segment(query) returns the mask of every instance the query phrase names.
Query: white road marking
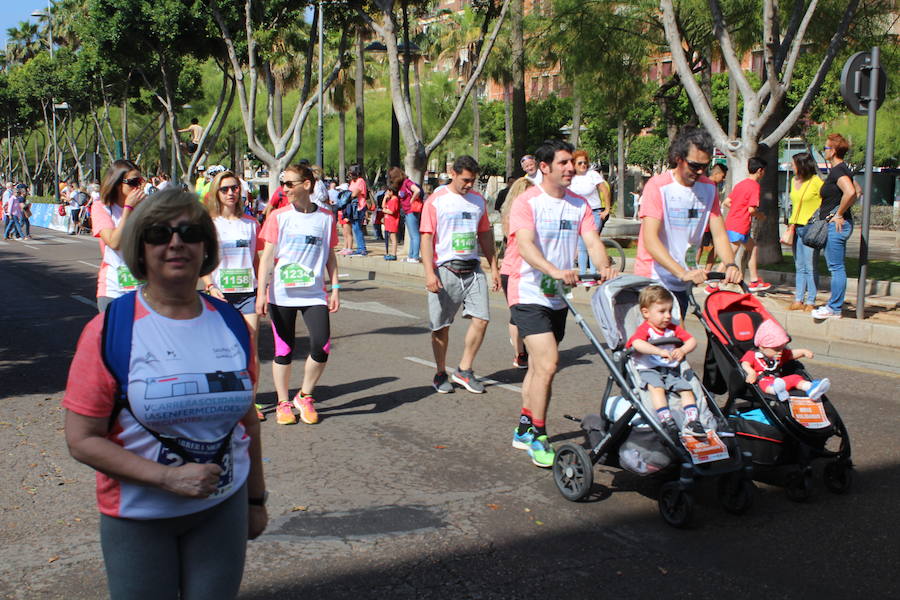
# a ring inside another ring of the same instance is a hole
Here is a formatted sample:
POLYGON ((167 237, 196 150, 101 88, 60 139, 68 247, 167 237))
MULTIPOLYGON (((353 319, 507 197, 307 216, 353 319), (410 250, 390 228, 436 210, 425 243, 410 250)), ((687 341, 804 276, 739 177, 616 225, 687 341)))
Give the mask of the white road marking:
POLYGON ((34 249, 38 249, 37 246, 29 245, 31 244, 25 243, 23 241, 22 245, 23 245, 30 248, 34 249))
POLYGON ((381 303, 372 301, 366 302, 341 301, 341 307, 349 309, 375 313, 383 315, 389 315, 412 319, 418 319, 419 317, 401 311, 387 306, 381 303))
POLYGON ((101 266, 98 264, 96 264, 81 260, 78 260, 79 263, 89 266, 93 268, 98 268, 101 266))
POLYGON ((77 301, 87 305, 95 309, 97 308, 97 303, 82 296, 73 294, 71 298, 77 301))
MULTIPOLYGON (((490 386, 502 388, 516 393, 521 394, 523 390, 519 387, 514 385, 502 383, 489 378, 477 378, 483 383, 490 386)), ((406 356, 405 360, 433 368, 436 368, 436 363, 416 357, 406 356)))

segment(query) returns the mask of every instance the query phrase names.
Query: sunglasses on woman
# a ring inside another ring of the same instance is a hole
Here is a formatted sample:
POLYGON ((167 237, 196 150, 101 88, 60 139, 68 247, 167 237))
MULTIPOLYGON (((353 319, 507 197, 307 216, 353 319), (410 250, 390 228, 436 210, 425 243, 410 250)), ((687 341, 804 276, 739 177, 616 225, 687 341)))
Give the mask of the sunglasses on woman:
POLYGON ((163 224, 155 224, 146 228, 143 233, 143 241, 152 245, 160 245, 169 243, 176 231, 181 239, 184 243, 198 243, 204 240, 203 228, 198 224, 181 224, 174 227, 163 224))
POLYGON ((137 187, 142 184, 146 180, 141 176, 126 179, 122 179, 122 183, 123 183, 131 187, 137 187))
POLYGON ((236 192, 240 189, 240 185, 232 185, 228 186, 221 186, 218 190, 224 193, 232 192, 236 192))
POLYGON ((296 186, 302 185, 303 181, 304 180, 286 180, 284 181, 283 182, 283 186, 287 189, 292 189, 296 186))

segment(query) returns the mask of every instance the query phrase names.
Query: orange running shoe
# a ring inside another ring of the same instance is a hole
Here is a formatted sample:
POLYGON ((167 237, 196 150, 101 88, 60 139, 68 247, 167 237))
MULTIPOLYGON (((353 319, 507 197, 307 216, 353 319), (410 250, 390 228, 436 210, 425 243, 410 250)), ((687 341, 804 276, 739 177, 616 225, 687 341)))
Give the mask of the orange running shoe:
POLYGON ((299 411, 301 420, 307 424, 316 424, 318 421, 318 415, 313 405, 314 401, 312 396, 298 391, 293 400, 294 407, 299 411))
POLYGON ((276 422, 281 425, 296 424, 296 419, 293 413, 290 402, 284 401, 278 403, 276 410, 276 422))

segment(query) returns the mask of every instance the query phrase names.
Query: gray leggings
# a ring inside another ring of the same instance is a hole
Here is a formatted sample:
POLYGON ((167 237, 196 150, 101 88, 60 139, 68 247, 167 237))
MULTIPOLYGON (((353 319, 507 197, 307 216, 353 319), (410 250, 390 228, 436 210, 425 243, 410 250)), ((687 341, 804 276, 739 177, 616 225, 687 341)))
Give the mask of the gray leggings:
POLYGON ((111 600, 226 599, 236 597, 241 583, 248 533, 248 510, 246 484, 227 500, 209 509, 193 514, 167 519, 143 520, 124 519, 101 515, 100 526, 101 540, 111 600))

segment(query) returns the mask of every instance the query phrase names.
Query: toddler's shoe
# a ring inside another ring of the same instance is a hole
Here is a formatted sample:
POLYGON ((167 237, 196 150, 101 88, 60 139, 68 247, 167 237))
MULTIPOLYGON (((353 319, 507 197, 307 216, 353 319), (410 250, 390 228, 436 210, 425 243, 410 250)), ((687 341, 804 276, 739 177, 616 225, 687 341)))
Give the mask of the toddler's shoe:
POLYGON ((810 398, 814 400, 819 400, 830 388, 830 381, 827 377, 822 379, 811 381, 811 386, 807 393, 810 398))
POLYGON ((778 399, 783 402, 788 400, 790 396, 786 388, 786 384, 782 378, 775 378, 771 385, 772 393, 777 396, 778 399))
POLYGON ((706 438, 707 436, 706 432, 701 423, 697 420, 693 420, 685 423, 681 435, 693 437, 700 439, 706 438))
POLYGON ((662 427, 665 432, 669 435, 671 439, 677 443, 680 437, 680 434, 678 428, 673 419, 669 418, 661 422, 662 427))

